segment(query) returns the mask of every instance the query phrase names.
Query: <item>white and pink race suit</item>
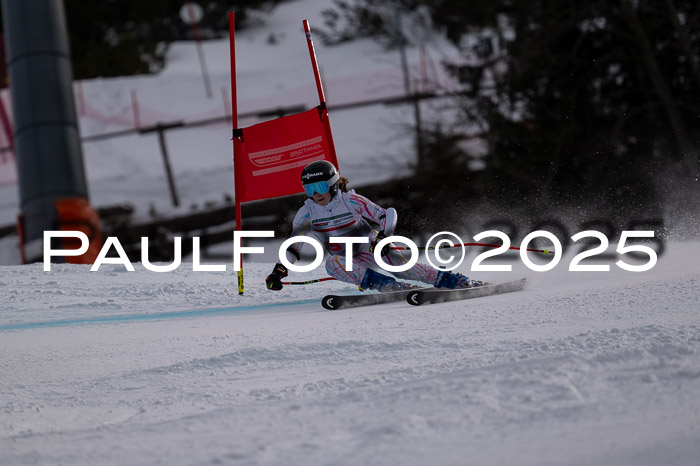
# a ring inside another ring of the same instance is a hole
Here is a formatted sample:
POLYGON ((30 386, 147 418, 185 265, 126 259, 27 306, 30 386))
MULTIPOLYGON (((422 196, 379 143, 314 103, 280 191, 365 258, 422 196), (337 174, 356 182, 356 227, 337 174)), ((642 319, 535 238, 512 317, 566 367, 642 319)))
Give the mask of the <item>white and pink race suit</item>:
MULTIPOLYGON (((369 243, 353 245, 353 262, 351 271, 346 270, 346 245, 328 242, 330 237, 374 237, 375 233, 370 225, 369 221, 379 225, 379 231, 384 231, 386 224, 386 210, 354 191, 344 192, 339 190, 332 198, 328 205, 322 207, 310 198, 305 201, 304 205, 297 213, 293 222, 293 236, 302 235, 311 236, 318 240, 330 254, 325 263, 328 274, 341 281, 360 286, 368 268, 386 275, 376 262, 371 252, 369 243)), ((436 282, 437 271, 428 265, 418 263, 405 272, 392 272, 394 276, 401 279, 418 281, 432 285, 436 282)), ((397 265, 404 264, 408 261, 400 251, 392 250, 382 259, 389 265, 397 265)), ((288 261, 293 263, 299 258, 301 249, 304 243, 299 242, 286 251, 288 261)))

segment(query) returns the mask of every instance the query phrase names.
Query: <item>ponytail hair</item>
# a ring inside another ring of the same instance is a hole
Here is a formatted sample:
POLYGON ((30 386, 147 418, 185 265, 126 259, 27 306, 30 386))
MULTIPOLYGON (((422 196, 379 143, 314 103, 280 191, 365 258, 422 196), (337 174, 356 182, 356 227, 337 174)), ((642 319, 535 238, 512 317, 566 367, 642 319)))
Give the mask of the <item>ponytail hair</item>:
POLYGON ((346 178, 341 176, 338 182, 338 187, 340 191, 344 192, 348 192, 348 186, 349 180, 346 178))

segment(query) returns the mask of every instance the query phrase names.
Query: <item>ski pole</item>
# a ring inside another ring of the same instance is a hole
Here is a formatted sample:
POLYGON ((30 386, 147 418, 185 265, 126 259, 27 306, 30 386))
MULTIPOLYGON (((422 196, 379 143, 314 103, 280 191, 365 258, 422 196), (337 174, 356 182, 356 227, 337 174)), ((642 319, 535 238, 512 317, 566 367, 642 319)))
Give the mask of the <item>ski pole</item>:
POLYGON ((284 285, 306 285, 321 282, 333 280, 337 279, 333 277, 324 277, 326 278, 315 279, 307 281, 299 282, 280 282, 284 285))
MULTIPOLYGON (((444 245, 440 246, 440 249, 448 248, 461 247, 472 247, 470 246, 485 247, 498 248, 503 245, 492 244, 486 243, 462 243, 464 244, 448 245, 444 245)), ((548 249, 543 250, 541 249, 537 249, 527 248, 526 251, 536 252, 546 254, 553 254, 553 252, 548 249)), ((428 247, 422 246, 417 249, 426 250, 434 250, 437 249, 433 246, 428 247)), ((400 246, 402 247, 392 247, 393 250, 407 250, 410 248, 400 246)), ((522 248, 514 247, 510 247, 507 249, 514 250, 519 250, 522 248)))

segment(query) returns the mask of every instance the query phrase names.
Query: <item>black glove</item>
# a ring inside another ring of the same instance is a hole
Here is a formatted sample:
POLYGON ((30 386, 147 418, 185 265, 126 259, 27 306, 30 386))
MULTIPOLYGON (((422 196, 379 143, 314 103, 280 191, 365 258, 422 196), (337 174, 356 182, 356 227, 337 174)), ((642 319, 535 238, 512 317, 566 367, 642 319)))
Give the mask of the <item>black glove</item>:
MULTIPOLYGON (((379 242, 387 237, 384 233, 385 232, 379 232, 374 240, 374 241, 371 242, 370 247, 370 253, 374 253, 376 246, 379 242)), ((385 256, 390 253, 391 247, 391 243, 387 243, 382 249, 381 253, 381 256, 385 256)))
POLYGON ((282 289, 283 287, 281 280, 288 275, 288 270, 283 264, 277 263, 274 268, 272 273, 266 277, 265 281, 267 288, 271 290, 278 291, 282 289))

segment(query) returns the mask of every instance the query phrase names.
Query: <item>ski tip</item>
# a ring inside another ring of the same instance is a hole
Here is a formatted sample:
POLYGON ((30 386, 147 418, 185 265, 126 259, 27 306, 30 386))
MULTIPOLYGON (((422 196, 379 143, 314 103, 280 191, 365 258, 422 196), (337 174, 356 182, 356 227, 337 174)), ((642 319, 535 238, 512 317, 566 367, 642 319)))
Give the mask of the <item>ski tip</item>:
POLYGON ((420 295, 418 291, 416 290, 417 291, 412 291, 408 293, 406 299, 408 303, 409 304, 417 306, 421 304, 420 299, 420 295))
POLYGON ((339 308, 341 304, 341 300, 339 296, 329 295, 322 298, 322 307, 328 310, 335 310, 339 308))

